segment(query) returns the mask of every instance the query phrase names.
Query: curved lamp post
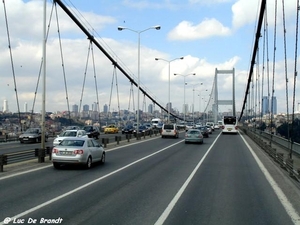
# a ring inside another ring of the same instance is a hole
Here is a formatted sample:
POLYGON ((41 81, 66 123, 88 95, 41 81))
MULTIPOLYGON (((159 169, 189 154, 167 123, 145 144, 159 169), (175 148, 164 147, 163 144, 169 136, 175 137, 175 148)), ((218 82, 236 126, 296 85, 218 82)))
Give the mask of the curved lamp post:
POLYGON ((140 94, 139 96, 140 88, 140 34, 146 31, 151 29, 160 30, 161 26, 157 25, 156 25, 140 31, 131 29, 132 28, 123 27, 119 26, 118 29, 119 31, 126 30, 126 29, 136 33, 138 34, 138 92, 137 109, 137 123, 136 138, 139 139, 139 106, 139 102, 140 94))
POLYGON ((159 61, 157 60, 161 60, 164 61, 168 63, 168 80, 169 78, 168 83, 169 81, 168 88, 168 108, 167 106, 168 110, 167 108, 168 112, 168 124, 170 121, 170 110, 171 112, 170 105, 170 63, 173 61, 177 60, 181 59, 180 60, 184 59, 184 57, 179 57, 181 58, 176 58, 171 60, 167 60, 162 58, 155 58, 155 60, 159 61))

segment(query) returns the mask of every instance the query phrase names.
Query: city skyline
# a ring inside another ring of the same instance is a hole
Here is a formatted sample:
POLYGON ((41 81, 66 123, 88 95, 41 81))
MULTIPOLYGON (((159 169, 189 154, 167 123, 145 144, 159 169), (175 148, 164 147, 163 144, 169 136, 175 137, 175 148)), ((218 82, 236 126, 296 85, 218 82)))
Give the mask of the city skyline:
MULTIPOLYGON (((172 74, 195 74, 186 78, 186 103, 193 106, 193 86, 201 82, 209 93, 212 88, 215 69, 224 70, 235 68, 236 74, 236 101, 237 111, 241 108, 248 76, 250 57, 253 46, 253 38, 258 19, 257 15, 260 5, 260 0, 214 1, 200 1, 160 2, 145 1, 145 4, 132 4, 127 1, 106 1, 102 2, 91 0, 87 3, 79 0, 71 0, 78 11, 79 20, 89 22, 85 26, 92 31, 95 38, 126 71, 137 82, 138 61, 137 34, 128 29, 121 32, 116 28, 120 26, 136 30, 142 30, 157 25, 161 26, 160 30, 149 30, 141 35, 140 50, 140 75, 141 86, 157 101, 164 106, 170 101, 174 108, 181 109, 183 104, 183 79, 172 74), (155 57, 167 60, 183 57, 183 60, 176 60, 169 65, 164 60, 155 61, 155 57), (170 84, 171 99, 168 101, 168 88, 170 84), (172 19, 165 20, 165 15, 172 19)), ((131 111, 133 98, 137 106, 137 89, 134 85, 130 100, 131 86, 126 77, 118 71, 114 70, 113 66, 106 56, 94 46, 93 56, 96 62, 93 69, 92 58, 88 57, 89 42, 86 36, 66 14, 58 7, 58 16, 62 34, 59 40, 56 25, 52 20, 49 32, 49 40, 47 44, 47 64, 46 111, 62 111, 67 109, 66 98, 71 106, 80 100, 91 103, 99 101, 99 105, 111 102, 111 108, 128 108, 129 101, 131 111), (60 40, 63 48, 63 70, 60 48, 60 40), (83 92, 83 81, 85 85, 83 92)), ((42 102, 41 85, 37 87, 42 54, 42 7, 41 0, 11 0, 6 2, 6 10, 9 22, 11 44, 7 43, 7 34, 3 4, 0 4, 0 32, 3 37, 0 41, 1 72, 0 101, 8 100, 10 111, 16 112, 18 101, 21 109, 26 101, 30 111, 35 101, 35 111, 41 111, 42 102), (13 56, 14 66, 13 71, 7 45, 10 46, 13 56), (13 81, 13 72, 17 79, 13 81), (27 29, 30 23, 32 29, 27 29), (22 14, 22 21, 18 18, 22 14)), ((286 112, 285 82, 284 57, 280 55, 276 57, 274 90, 277 96, 278 112, 286 112)), ((292 1, 286 1, 286 42, 294 44, 295 12, 292 1)), ((292 96, 293 76, 294 46, 290 44, 287 49, 289 96, 292 96)), ((222 97, 230 99, 231 92, 230 87, 231 79, 227 76, 219 76, 219 93, 222 97)), ((277 50, 283 49, 283 36, 278 26, 277 50)), ((274 12, 271 7, 272 3, 268 1, 269 17, 274 19, 274 12)), ((269 21, 270 32, 274 29, 274 21, 269 21)), ((52 6, 50 2, 47 2, 48 15, 52 6)), ((74 7, 67 5, 73 13, 74 7)), ((278 10, 283 9, 279 3, 278 10)), ((150 100, 146 98, 146 106, 150 100)))

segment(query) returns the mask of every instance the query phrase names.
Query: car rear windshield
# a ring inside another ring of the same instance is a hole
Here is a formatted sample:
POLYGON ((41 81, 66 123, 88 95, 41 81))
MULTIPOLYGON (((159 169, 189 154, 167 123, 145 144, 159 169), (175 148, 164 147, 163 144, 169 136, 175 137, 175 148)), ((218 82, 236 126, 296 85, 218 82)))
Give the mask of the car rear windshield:
POLYGON ((84 140, 64 140, 58 145, 65 146, 83 146, 84 144, 84 140))
POLYGON ((190 130, 189 133, 192 134, 199 134, 199 131, 195 130, 190 130))
POLYGON ((228 124, 235 125, 236 123, 236 117, 224 117, 224 121, 223 119, 225 125, 228 124))
POLYGON ((164 125, 164 129, 174 129, 174 126, 172 125, 164 125))

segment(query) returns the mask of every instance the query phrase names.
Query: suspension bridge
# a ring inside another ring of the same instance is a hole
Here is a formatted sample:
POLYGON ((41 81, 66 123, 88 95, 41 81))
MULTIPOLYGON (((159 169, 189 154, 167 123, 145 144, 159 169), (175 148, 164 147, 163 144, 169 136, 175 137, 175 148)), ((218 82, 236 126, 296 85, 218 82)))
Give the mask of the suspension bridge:
MULTIPOLYGON (((223 115, 231 114, 238 117, 240 121, 254 122, 255 126, 261 125, 263 121, 267 121, 270 126, 274 123, 276 104, 276 81, 280 75, 284 77, 280 79, 285 80, 285 88, 286 92, 285 101, 285 113, 286 121, 294 121, 297 104, 296 95, 297 62, 298 34, 298 3, 296 0, 294 5, 295 19, 294 31, 289 26, 289 31, 285 26, 285 3, 276 1, 273 8, 267 9, 265 0, 261 2, 253 44, 253 50, 251 54, 251 58, 242 106, 236 106, 235 85, 236 73, 236 69, 225 70, 222 68, 215 68, 214 75, 213 84, 208 93, 210 93, 204 101, 205 105, 201 110, 199 105, 199 112, 195 111, 194 102, 193 103, 193 112, 188 114, 179 111, 169 110, 167 106, 169 103, 163 102, 154 94, 156 90, 149 90, 145 84, 140 85, 136 76, 109 47, 101 39, 97 33, 81 15, 72 8, 67 6, 61 0, 54 0, 52 5, 51 12, 48 19, 47 31, 47 38, 51 27, 56 24, 59 46, 59 59, 56 60, 60 65, 62 69, 62 77, 65 91, 66 113, 70 118, 71 110, 69 101, 72 76, 66 73, 66 66, 64 62, 66 58, 61 40, 61 28, 59 22, 59 15, 58 10, 60 9, 64 12, 64 16, 68 16, 87 38, 86 42, 88 47, 87 56, 79 59, 86 62, 83 74, 82 87, 80 91, 79 104, 79 111, 78 116, 83 115, 83 102, 86 92, 86 84, 91 72, 94 80, 95 91, 94 103, 94 111, 100 112, 93 117, 100 122, 101 121, 100 110, 101 97, 98 87, 103 75, 97 74, 95 52, 99 50, 107 60, 106 67, 111 67, 112 72, 111 79, 111 88, 108 106, 108 112, 116 111, 120 119, 121 115, 119 85, 118 80, 126 78, 128 81, 128 110, 140 115, 143 120, 145 118, 146 106, 147 101, 153 104, 156 108, 161 110, 166 118, 169 113, 171 117, 182 121, 186 117, 187 120, 210 121, 216 122, 221 119, 223 115), (231 81, 231 98, 227 99, 223 99, 219 96, 221 91, 218 84, 218 76, 228 76, 231 81), (143 97, 143 109, 136 106, 137 101, 133 97, 139 92, 143 97), (284 64, 283 72, 279 73, 275 65, 278 65, 277 58, 283 58, 284 64), (294 54, 294 62, 288 61, 287 50, 292 51, 288 47, 293 48, 294 54), (294 43, 286 44, 286 35, 294 35, 294 43), (278 49, 282 50, 284 56, 278 56, 278 49), (269 103, 264 107, 263 99, 269 103), (114 100, 118 108, 112 106, 114 100), (269 23, 275 24, 270 28, 269 23), (283 37, 279 42, 278 36, 283 37), (270 15, 275 15, 272 19, 270 15), (277 11, 280 8, 282 12, 277 11), (54 24, 54 16, 56 20, 54 24)), ((9 19, 9 13, 5 6, 5 1, 3 1, 3 5, 9 50, 12 69, 11 73, 14 81, 14 85, 15 95, 18 112, 20 111, 16 70, 14 64, 14 55, 12 49, 9 19)), ((38 93, 43 64, 43 58, 39 68, 32 106, 31 112, 33 113, 38 93)), ((285 97, 280 96, 281 100, 285 97)), ((47 44, 49 40, 46 38, 47 44)))

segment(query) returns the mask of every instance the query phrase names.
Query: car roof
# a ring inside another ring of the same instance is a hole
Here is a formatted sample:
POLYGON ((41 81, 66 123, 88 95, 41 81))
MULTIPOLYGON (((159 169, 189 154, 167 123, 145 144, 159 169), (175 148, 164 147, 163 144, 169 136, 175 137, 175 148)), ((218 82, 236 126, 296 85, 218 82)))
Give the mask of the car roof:
POLYGON ((89 138, 77 137, 67 137, 63 139, 66 140, 85 140, 83 141, 88 140, 95 140, 93 138, 89 138))

